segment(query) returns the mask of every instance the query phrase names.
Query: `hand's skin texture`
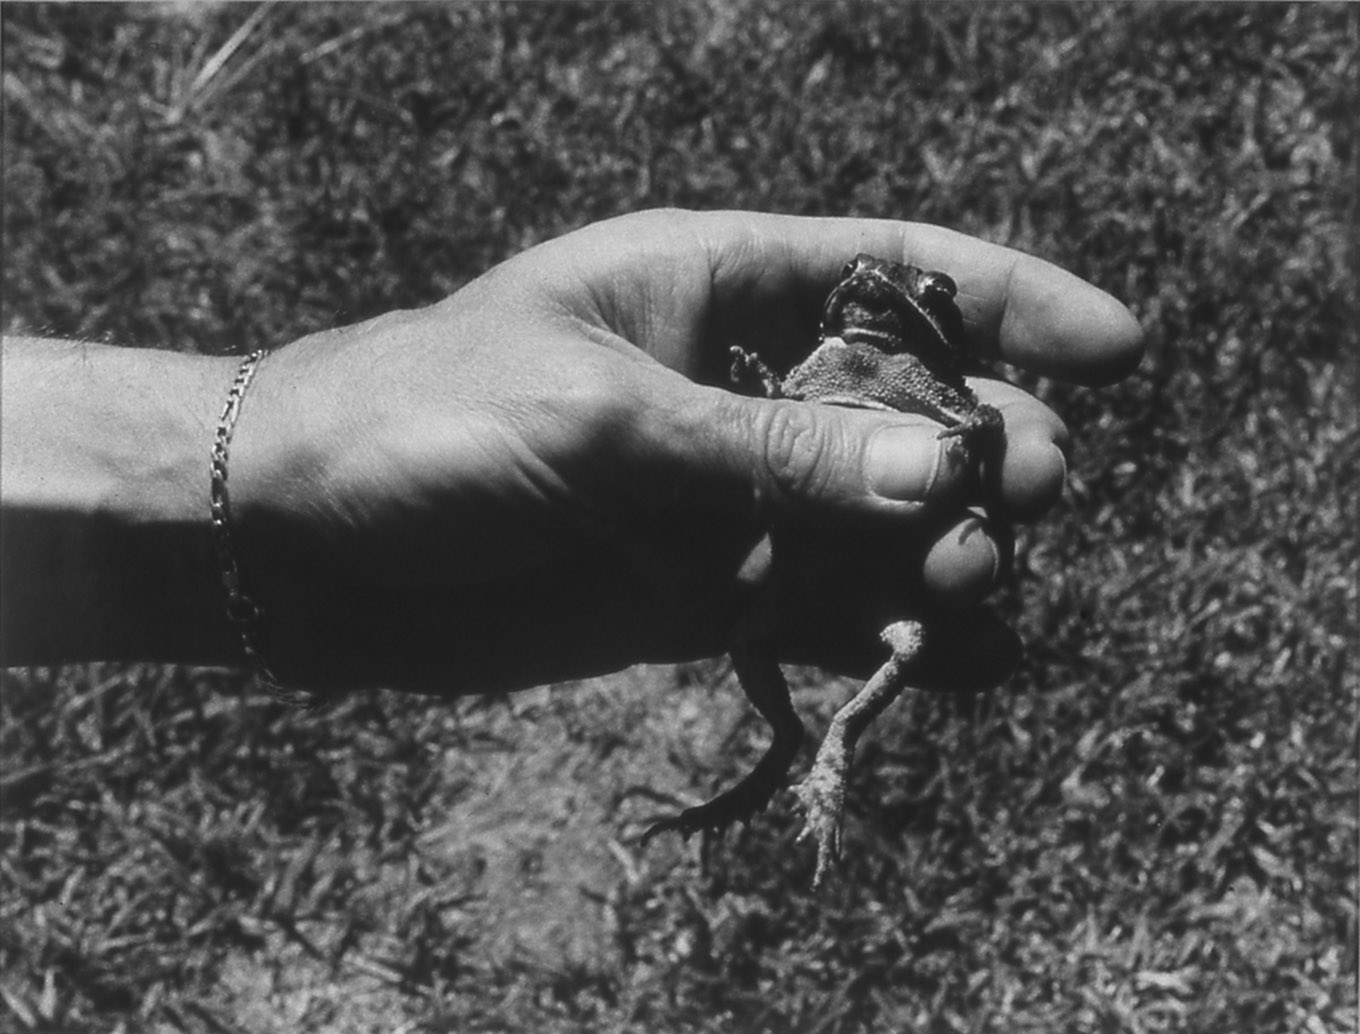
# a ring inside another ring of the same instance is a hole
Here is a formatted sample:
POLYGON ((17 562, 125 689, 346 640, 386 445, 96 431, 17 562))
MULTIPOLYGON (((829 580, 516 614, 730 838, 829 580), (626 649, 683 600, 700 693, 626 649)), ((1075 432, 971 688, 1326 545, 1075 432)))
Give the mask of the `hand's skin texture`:
MULTIPOLYGON (((965 471, 924 418, 740 396, 726 390, 729 346, 740 345, 782 370, 814 347, 822 302, 849 257, 865 252, 947 272, 956 282, 972 349, 1056 377, 1095 385, 1129 373, 1142 353, 1137 323, 1116 300, 1045 262, 937 228, 893 222, 653 211, 596 224, 516 256, 438 305, 308 337, 265 357, 241 406, 228 469, 243 588, 262 606, 266 653, 283 681, 323 690, 380 685, 444 694, 518 688, 613 670, 638 662, 723 654, 768 558, 751 551, 777 518, 785 532, 775 637, 777 658, 863 672, 882 659, 876 633, 897 616, 931 616, 935 669, 947 684, 995 682, 1009 640, 999 626, 965 612, 995 586, 1013 521, 1034 520, 1060 496, 1067 434, 1057 416, 1019 390, 996 381, 975 384, 979 397, 1004 411, 1007 441, 989 527, 966 509, 965 471)), ((209 530, 207 457, 237 360, 67 342, 5 340, 0 477, 0 663, 20 666, 102 658, 241 664, 209 530)))
MULTIPOLYGON (((1138 326, 1119 302, 1048 263, 941 229, 887 221, 818 220, 739 213, 649 212, 596 224, 518 255, 438 305, 304 338, 266 358, 242 407, 231 462, 232 495, 245 586, 263 608, 274 670, 284 680, 319 687, 390 685, 442 694, 514 688, 613 670, 635 662, 711 656, 725 651, 752 577, 749 553, 776 514, 806 531, 808 562, 784 606, 783 658, 862 670, 880 660, 876 634, 893 614, 966 607, 986 597, 1000 573, 1007 530, 983 528, 960 499, 964 474, 924 418, 740 397, 723 389, 729 345, 739 344, 782 366, 813 347, 820 305, 848 257, 865 251, 952 275, 974 349, 1033 370, 1081 383, 1102 384, 1130 372, 1142 354, 1138 326)), ((978 395, 1005 413, 1007 439, 999 504, 1010 519, 1033 520, 1060 496, 1067 434, 1056 415, 1015 387, 979 381, 978 395)), ((962 654, 982 657, 990 630, 981 625, 962 654)))

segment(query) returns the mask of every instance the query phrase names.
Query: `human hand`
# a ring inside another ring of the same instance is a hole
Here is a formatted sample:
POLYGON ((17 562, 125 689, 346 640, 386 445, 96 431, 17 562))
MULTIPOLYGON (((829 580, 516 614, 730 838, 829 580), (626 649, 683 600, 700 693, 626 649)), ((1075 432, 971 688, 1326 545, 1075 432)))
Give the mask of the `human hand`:
MULTIPOLYGON (((812 348, 822 300, 848 257, 862 251, 950 273, 975 349, 1036 371, 1086 384, 1113 380, 1136 366, 1141 348, 1137 324, 1116 300, 1046 262, 938 228, 887 221, 819 220, 741 213, 646 212, 593 225, 518 255, 437 305, 303 338, 265 359, 242 411, 232 457, 233 500, 245 586, 263 608, 271 662, 283 681, 318 686, 388 685, 442 693, 511 689, 616 669, 638 661, 693 658, 723 652, 750 592, 748 558, 773 521, 794 523, 809 547, 803 574, 780 602, 780 656, 844 668, 863 667, 885 618, 966 608, 984 598, 1002 572, 1006 530, 971 513, 963 493, 967 477, 925 418, 742 397, 722 389, 730 345, 738 343, 782 366, 812 348)), ((1015 387, 984 379, 973 387, 1006 415, 1006 445, 993 518, 1030 521, 1060 497, 1067 434, 1056 414, 1015 387)))

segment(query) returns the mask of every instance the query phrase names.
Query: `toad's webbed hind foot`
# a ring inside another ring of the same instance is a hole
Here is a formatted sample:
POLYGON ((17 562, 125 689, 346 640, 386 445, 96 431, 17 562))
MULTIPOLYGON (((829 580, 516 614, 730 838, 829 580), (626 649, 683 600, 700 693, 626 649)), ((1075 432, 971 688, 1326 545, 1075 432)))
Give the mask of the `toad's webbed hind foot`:
POLYGON ((751 702, 772 727, 773 738, 765 753, 752 771, 735 786, 707 802, 655 823, 643 835, 641 843, 645 846, 658 833, 674 831, 686 839, 697 831, 719 831, 738 822, 745 823, 765 808, 775 793, 785 785, 803 738, 803 726, 793 708, 787 684, 776 662, 743 645, 733 648, 732 659, 738 680, 751 702))
POLYGON ((735 786, 703 804, 686 809, 678 814, 658 821, 648 828, 640 841, 644 847, 655 835, 673 830, 687 840, 693 833, 703 831, 720 831, 734 824, 747 822, 766 807, 775 792, 785 785, 788 769, 796 752, 796 742, 786 763, 768 765, 764 763, 776 749, 773 743, 761 763, 735 786))

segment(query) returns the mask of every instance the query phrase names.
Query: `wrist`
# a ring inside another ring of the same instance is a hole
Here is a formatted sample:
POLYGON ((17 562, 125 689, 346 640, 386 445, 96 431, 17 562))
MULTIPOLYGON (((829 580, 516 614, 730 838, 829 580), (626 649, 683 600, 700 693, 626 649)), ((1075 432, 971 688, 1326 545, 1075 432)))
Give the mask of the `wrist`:
POLYGON ((100 659, 229 663, 241 656, 226 619, 208 519, 208 456, 214 423, 234 362, 152 350, 20 339, 6 341, 3 411, 3 518, 0 523, 4 585, 0 614, 0 648, 6 665, 36 665, 100 659))
POLYGON ((335 624, 351 591, 335 557, 345 554, 343 516, 337 512, 334 470, 344 465, 351 443, 344 420, 352 416, 352 407, 325 404, 345 395, 344 370, 329 349, 315 350, 304 341, 262 356, 245 386, 240 380, 241 360, 223 382, 217 413, 225 419, 209 436, 229 430, 228 478, 229 512, 219 514, 226 524, 230 555, 223 554, 221 526, 215 529, 215 581, 223 613, 232 610, 231 631, 239 647, 267 679, 287 687, 304 687, 324 691, 338 681, 325 662, 335 651, 335 624), (240 393, 234 414, 221 411, 230 394, 240 393), (245 599, 230 597, 223 575, 245 599))

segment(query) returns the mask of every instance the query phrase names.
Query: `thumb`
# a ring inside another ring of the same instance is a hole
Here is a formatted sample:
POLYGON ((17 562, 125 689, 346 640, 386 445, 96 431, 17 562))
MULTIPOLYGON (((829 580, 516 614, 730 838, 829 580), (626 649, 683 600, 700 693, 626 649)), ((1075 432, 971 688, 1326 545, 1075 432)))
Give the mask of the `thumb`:
POLYGON ((826 509, 846 516, 857 513, 902 516, 918 513, 932 501, 956 497, 968 475, 966 457, 939 438, 940 425, 922 416, 829 406, 796 401, 757 399, 720 392, 713 420, 708 425, 722 473, 742 481, 767 505, 810 513, 826 509))

